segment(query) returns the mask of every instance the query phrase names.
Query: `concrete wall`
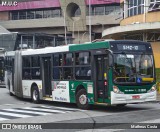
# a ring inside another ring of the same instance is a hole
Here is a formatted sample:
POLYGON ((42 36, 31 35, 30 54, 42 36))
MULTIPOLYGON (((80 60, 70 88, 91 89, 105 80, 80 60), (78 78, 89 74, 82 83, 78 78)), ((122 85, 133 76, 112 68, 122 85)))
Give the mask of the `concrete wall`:
POLYGON ((31 28, 35 28, 50 27, 59 27, 64 26, 64 21, 63 17, 58 18, 57 16, 57 18, 53 18, 39 19, 34 19, 20 20, 16 20, 4 21, 0 21, 0 25, 1 25, 7 29, 9 30, 12 29, 22 29, 31 28))
POLYGON ((0 12, 0 21, 4 21, 9 20, 9 12, 0 12))
POLYGON ((81 31, 86 31, 86 5, 84 0, 60 0, 61 7, 64 15, 65 17, 67 28, 68 31, 78 30, 81 31), (80 14, 79 18, 73 18, 70 13, 70 9, 72 11, 73 8, 75 8, 75 3, 78 7, 79 5, 79 7, 81 11, 81 16, 80 14), (75 28, 78 27, 80 28, 75 28))
POLYGON ((9 31, 14 32, 19 32, 32 33, 40 33, 53 34, 64 34, 64 28, 56 27, 58 28, 52 27, 48 28, 37 28, 31 29, 33 28, 23 29, 13 29, 9 31))
MULTIPOLYGON (((58 17, 54 18, 50 18, 36 19, 14 20, 4 21, 0 21, 0 25, 1 25, 6 28, 9 29, 17 29, 30 28, 34 28, 51 27, 60 27, 64 26, 64 18, 62 17, 58 17)), ((105 16, 101 15, 93 16, 91 18, 91 23, 92 25, 96 25, 102 27, 104 25, 108 25, 119 24, 120 20, 121 19, 115 19, 119 17, 118 15, 114 14, 110 15, 103 15, 105 16)), ((74 31, 78 31, 79 26, 78 23, 79 22, 74 22, 74 31)), ((88 25, 89 25, 88 19, 89 20, 88 16, 87 15, 85 24, 88 25)), ((72 28, 71 32, 73 29, 73 23, 68 27, 72 28)))
POLYGON ((160 22, 160 17, 159 17, 160 15, 160 11, 156 12, 151 12, 144 14, 142 14, 130 17, 127 18, 122 20, 120 23, 121 26, 135 23, 137 22, 138 23, 153 22, 160 22))

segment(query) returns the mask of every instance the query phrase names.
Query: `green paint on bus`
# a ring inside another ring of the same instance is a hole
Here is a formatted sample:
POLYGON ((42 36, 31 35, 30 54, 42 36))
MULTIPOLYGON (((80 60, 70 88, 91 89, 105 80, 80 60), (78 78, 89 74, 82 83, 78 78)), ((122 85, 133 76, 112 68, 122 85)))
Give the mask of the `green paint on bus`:
POLYGON ((87 50, 98 49, 105 48, 109 48, 109 42, 108 41, 104 41, 102 42, 88 43, 84 44, 70 45, 69 47, 69 51, 76 51, 87 50))

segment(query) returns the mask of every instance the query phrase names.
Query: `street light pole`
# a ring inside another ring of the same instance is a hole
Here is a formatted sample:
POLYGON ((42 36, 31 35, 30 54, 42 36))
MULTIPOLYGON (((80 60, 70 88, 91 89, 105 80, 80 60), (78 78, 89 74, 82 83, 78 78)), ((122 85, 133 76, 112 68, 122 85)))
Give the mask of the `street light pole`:
POLYGON ((66 31, 67 33, 66 26, 65 16, 65 14, 66 16, 65 11, 63 11, 64 17, 64 24, 65 36, 65 45, 67 45, 67 36, 66 33, 67 35, 66 31))
POLYGON ((75 21, 73 21, 73 31, 72 29, 73 39, 74 37, 74 27, 75 21))
POLYGON ((91 36, 92 38, 91 33, 91 0, 89 0, 89 40, 91 43, 92 39, 91 36))

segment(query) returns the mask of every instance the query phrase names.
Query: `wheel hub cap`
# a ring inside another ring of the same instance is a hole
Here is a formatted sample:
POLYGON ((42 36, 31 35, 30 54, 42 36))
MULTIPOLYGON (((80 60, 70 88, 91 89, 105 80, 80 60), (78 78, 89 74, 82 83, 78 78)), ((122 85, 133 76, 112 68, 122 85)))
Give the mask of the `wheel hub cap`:
POLYGON ((87 103, 87 99, 86 95, 83 94, 83 96, 82 94, 79 98, 79 102, 84 105, 87 103))
POLYGON ((38 94, 36 90, 34 90, 33 93, 33 99, 36 100, 37 100, 38 94))

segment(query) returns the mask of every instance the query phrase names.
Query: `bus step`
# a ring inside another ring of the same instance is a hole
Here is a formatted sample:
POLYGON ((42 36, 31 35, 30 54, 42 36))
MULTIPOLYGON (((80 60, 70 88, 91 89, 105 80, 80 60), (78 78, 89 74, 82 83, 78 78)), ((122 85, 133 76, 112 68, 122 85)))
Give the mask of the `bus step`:
POLYGON ((53 101, 52 97, 43 97, 43 100, 52 101, 53 101))
POLYGON ((104 103, 95 102, 96 105, 101 105, 108 106, 110 104, 104 103))

